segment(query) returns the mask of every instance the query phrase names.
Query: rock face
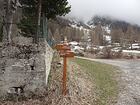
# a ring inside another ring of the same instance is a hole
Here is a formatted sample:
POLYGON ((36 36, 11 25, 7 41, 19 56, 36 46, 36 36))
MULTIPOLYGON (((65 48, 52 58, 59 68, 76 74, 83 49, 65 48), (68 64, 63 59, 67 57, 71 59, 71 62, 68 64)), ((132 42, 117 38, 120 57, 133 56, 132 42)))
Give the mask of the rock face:
POLYGON ((18 37, 14 39, 15 44, 11 45, 3 45, 0 49, 0 92, 0 96, 6 95, 9 94, 19 94, 23 93, 26 95, 30 94, 31 92, 34 93, 34 92, 37 93, 45 91, 45 86, 47 85, 48 77, 50 70, 51 63, 53 55, 53 51, 45 41, 44 41, 38 44, 40 45, 32 44, 31 41, 32 43, 32 39, 27 38, 23 37, 18 37))

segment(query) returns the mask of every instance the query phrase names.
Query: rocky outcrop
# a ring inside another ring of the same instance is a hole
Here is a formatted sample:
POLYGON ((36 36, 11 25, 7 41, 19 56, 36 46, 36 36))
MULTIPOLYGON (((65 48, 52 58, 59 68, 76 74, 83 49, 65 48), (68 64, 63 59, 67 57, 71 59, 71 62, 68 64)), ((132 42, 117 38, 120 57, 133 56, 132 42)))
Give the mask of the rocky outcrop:
POLYGON ((32 44, 32 39, 23 37, 16 37, 14 40, 13 45, 3 45, 0 49, 0 86, 0 94, 1 96, 9 94, 24 94, 28 96, 31 93, 37 93, 37 94, 42 92, 45 91, 45 86, 47 85, 48 77, 50 70, 51 63, 53 54, 53 51, 45 41, 40 42, 38 45, 34 44, 32 44))

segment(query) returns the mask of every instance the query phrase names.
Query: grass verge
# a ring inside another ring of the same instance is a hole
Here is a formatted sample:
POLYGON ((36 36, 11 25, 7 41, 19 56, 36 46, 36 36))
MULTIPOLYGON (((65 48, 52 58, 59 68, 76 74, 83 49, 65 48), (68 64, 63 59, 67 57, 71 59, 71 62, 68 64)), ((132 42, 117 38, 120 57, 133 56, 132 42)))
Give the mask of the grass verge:
POLYGON ((97 96, 97 100, 96 104, 99 105, 114 105, 112 104, 116 102, 115 98, 116 99, 118 92, 118 84, 116 80, 115 79, 116 72, 117 68, 113 66, 105 64, 100 63, 87 60, 84 60, 79 58, 75 58, 74 61, 75 62, 81 67, 84 72, 88 74, 91 79, 92 82, 95 83, 96 88, 94 89, 97 89, 93 91, 96 91, 97 96))

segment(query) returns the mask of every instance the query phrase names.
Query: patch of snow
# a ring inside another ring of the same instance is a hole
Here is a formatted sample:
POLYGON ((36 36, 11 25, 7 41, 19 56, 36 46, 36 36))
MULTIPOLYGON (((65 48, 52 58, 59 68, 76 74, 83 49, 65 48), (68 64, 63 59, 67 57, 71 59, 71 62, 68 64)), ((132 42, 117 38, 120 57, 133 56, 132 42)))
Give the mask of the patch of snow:
POLYGON ((79 46, 75 46, 74 49, 77 50, 83 50, 85 49, 79 46))
POLYGON ((80 26, 77 26, 77 24, 70 24, 70 26, 77 29, 82 30, 87 33, 88 32, 91 30, 87 29, 82 26, 78 27, 80 26))
POLYGON ((99 49, 102 49, 106 46, 99 46, 99 49))
POLYGON ((107 26, 101 28, 104 29, 107 33, 108 34, 112 33, 111 32, 110 28, 107 26))
POLYGON ((93 25, 88 26, 91 28, 95 28, 97 26, 93 25))
POLYGON ((86 41, 91 42, 91 39, 90 38, 86 41))
POLYGON ((120 43, 111 43, 116 46, 120 46, 120 43))
POLYGON ((86 48, 87 50, 91 49, 91 46, 89 45, 88 44, 86 48))
POLYGON ((116 48, 112 48, 111 51, 117 52, 121 51, 122 47, 114 47, 116 48))
POLYGON ((71 50, 74 52, 78 52, 76 51, 80 52, 84 51, 84 48, 77 45, 75 46, 71 46, 71 50))
POLYGON ((71 27, 76 28, 80 28, 75 24, 71 24, 71 27))
POLYGON ((84 30, 83 26, 80 26, 79 28, 80 30, 84 30))
POLYGON ((71 45, 78 45, 79 43, 75 41, 71 42, 68 43, 71 45))
POLYGON ((124 53, 133 53, 140 54, 140 51, 136 50, 123 50, 124 53))
POLYGON ((133 43, 132 46, 139 46, 140 44, 138 43, 133 43))
POLYGON ((104 37, 106 41, 111 41, 111 36, 107 35, 103 35, 103 37, 104 37))
POLYGON ((109 27, 104 28, 107 30, 105 30, 109 35, 111 33, 111 29, 110 31, 109 27))

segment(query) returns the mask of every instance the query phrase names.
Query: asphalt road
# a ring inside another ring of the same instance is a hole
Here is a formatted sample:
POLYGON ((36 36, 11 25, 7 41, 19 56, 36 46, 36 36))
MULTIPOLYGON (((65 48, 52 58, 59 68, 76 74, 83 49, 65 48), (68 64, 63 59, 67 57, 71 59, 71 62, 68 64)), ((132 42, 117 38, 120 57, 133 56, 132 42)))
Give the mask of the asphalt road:
POLYGON ((140 60, 124 60, 120 59, 114 60, 100 59, 96 59, 84 58, 82 59, 86 59, 99 62, 113 65, 119 67, 122 73, 120 77, 121 82, 120 91, 118 98, 117 104, 115 105, 140 105, 140 60))

